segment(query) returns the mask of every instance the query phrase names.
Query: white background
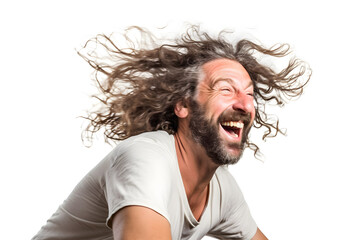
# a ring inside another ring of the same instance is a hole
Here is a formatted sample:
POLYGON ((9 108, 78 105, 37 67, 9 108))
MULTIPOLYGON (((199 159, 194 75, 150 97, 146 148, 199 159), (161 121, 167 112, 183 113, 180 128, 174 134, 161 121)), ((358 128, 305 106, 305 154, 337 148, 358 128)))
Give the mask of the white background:
POLYGON ((360 239, 358 229, 360 224, 359 161, 359 67, 360 60, 359 13, 354 1, 234 1, 116 1, 87 1, 8 1, 0 3, 0 66, 1 70, 0 99, 0 125, 1 129, 0 146, 1 231, 2 239, 30 239, 46 221, 71 191, 75 184, 112 149, 99 137, 91 148, 85 148, 80 138, 85 122, 78 117, 91 107, 90 94, 94 92, 90 66, 75 53, 87 40, 99 33, 121 32, 126 26, 139 25, 153 29, 168 25, 169 36, 176 32, 183 22, 201 23, 214 33, 224 28, 248 33, 268 45, 280 42, 289 42, 297 56, 307 61, 313 69, 313 76, 302 98, 277 112, 281 126, 288 128, 288 136, 271 139, 260 146, 266 158, 264 163, 254 159, 249 150, 239 164, 231 168, 243 191, 258 225, 269 238, 274 240, 299 239, 360 239))

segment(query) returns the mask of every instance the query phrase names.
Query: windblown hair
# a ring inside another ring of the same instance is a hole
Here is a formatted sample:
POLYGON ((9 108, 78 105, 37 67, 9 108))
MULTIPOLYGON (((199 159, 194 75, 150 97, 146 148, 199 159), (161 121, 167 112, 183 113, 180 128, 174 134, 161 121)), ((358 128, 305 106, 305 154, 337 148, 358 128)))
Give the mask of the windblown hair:
MULTIPOLYGON (((148 31, 138 27, 131 27, 128 31, 135 31, 141 34, 141 41, 136 48, 136 42, 131 40, 128 32, 123 35, 123 39, 130 43, 128 48, 120 48, 111 36, 99 35, 95 38, 88 41, 83 50, 93 43, 106 49, 107 58, 100 57, 92 52, 85 54, 78 52, 95 70, 95 78, 102 94, 95 97, 101 101, 102 107, 92 112, 86 117, 90 122, 85 132, 90 141, 94 133, 103 128, 106 140, 122 140, 134 135, 149 131, 164 130, 173 135, 177 131, 178 119, 174 112, 176 103, 195 96, 202 65, 209 61, 220 58, 225 58, 237 61, 242 64, 249 74, 254 86, 254 98, 256 109, 254 128, 266 127, 263 138, 276 136, 279 132, 285 134, 279 127, 279 120, 269 118, 264 108, 270 101, 281 106, 289 100, 302 94, 304 86, 308 81, 312 72, 305 63, 296 58, 292 58, 283 70, 277 71, 265 64, 261 64, 259 59, 264 56, 283 57, 291 52, 288 44, 277 44, 270 48, 266 48, 249 40, 243 39, 233 44, 225 39, 225 31, 213 37, 196 26, 190 26, 184 34, 169 43, 157 44, 158 40, 148 31)), ((256 155, 258 147, 247 139, 247 146, 254 150, 256 155)))

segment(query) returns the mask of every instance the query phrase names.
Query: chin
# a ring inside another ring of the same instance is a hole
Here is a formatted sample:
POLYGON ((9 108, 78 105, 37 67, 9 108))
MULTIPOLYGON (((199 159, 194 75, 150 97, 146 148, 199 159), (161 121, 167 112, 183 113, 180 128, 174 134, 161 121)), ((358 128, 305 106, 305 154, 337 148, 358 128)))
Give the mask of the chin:
POLYGON ((232 165, 237 163, 241 158, 243 153, 243 149, 241 148, 240 150, 239 148, 235 149, 226 149, 226 147, 221 148, 223 149, 216 149, 219 151, 215 152, 208 152, 209 157, 210 157, 215 164, 220 165, 232 165))
POLYGON ((236 154, 231 154, 228 158, 228 163, 226 164, 230 165, 238 163, 242 156, 243 151, 241 151, 236 154))

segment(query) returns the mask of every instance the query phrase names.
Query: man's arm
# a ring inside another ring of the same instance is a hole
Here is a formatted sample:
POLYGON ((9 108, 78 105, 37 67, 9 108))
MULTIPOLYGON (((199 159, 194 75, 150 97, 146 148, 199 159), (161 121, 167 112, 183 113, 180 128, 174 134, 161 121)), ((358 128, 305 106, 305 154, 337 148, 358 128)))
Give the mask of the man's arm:
POLYGON ((171 240, 171 232, 170 225, 166 218, 154 211, 148 208, 140 206, 130 206, 122 209, 117 212, 113 217, 112 225, 114 240, 171 240))
POLYGON ((266 238, 266 236, 261 232, 259 228, 258 227, 257 231, 254 236, 251 240, 268 240, 268 238, 266 238))

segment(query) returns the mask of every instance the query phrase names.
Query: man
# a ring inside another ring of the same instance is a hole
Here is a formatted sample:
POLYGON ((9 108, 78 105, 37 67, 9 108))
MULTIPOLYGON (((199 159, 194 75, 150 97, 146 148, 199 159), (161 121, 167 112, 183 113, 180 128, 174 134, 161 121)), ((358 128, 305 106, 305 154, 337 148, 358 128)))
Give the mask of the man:
POLYGON ((248 40, 241 40, 235 46, 227 42, 221 34, 216 39, 200 31, 198 27, 190 27, 186 34, 171 44, 155 45, 156 41, 151 34, 139 28, 134 28, 142 33, 146 48, 135 48, 119 49, 109 37, 100 36, 91 41, 105 48, 114 63, 109 65, 104 59, 81 55, 98 71, 106 77, 102 80, 97 78, 103 96, 98 97, 103 104, 102 108, 89 115, 90 124, 86 131, 91 134, 104 127, 106 138, 123 141, 91 171, 87 174, 47 223, 33 239, 200 239, 206 235, 221 239, 243 239, 262 240, 267 239, 258 228, 251 215, 243 196, 234 179, 226 169, 227 165, 237 163, 245 148, 249 147, 257 153, 258 147, 249 141, 248 136, 251 126, 268 128, 263 137, 279 133, 278 122, 269 122, 263 106, 271 100, 282 106, 284 97, 298 97, 308 79, 302 83, 298 79, 306 73, 301 60, 292 60, 286 68, 278 73, 272 69, 259 63, 253 55, 260 54, 281 57, 289 53, 286 44, 268 50, 248 40))

